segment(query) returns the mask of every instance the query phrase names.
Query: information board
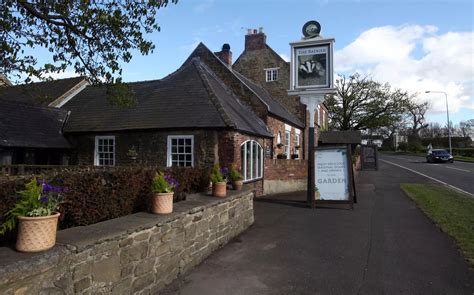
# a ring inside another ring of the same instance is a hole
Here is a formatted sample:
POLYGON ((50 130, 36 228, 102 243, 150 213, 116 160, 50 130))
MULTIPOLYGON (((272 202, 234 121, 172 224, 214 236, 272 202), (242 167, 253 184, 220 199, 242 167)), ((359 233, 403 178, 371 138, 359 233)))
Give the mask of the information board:
POLYGON ((361 169, 364 170, 377 170, 378 168, 378 159, 377 146, 375 145, 362 145, 361 148, 361 169))
POLYGON ((339 201, 352 202, 352 177, 351 172, 352 166, 350 162, 349 148, 345 147, 331 147, 317 148, 315 156, 315 187, 316 185, 315 198, 316 201, 339 201))

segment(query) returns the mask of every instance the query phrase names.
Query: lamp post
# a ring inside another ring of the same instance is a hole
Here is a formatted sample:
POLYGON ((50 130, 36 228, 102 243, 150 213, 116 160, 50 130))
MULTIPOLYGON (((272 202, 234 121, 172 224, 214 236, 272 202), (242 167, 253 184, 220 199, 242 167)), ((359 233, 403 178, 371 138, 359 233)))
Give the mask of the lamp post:
POLYGON ((448 100, 447 93, 443 91, 425 91, 425 93, 441 93, 445 95, 446 107, 447 117, 448 133, 448 137, 450 154, 452 155, 452 151, 451 136, 450 124, 449 115, 448 100))

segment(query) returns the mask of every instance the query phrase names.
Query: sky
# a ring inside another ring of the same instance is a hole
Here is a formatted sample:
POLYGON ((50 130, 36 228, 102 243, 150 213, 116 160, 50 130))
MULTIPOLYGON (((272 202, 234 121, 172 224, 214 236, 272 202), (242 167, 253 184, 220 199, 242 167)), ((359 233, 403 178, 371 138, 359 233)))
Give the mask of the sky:
MULTIPOLYGON (((267 43, 286 60, 290 54, 290 42, 298 40, 302 37, 301 28, 306 21, 316 20, 322 25, 321 36, 336 38, 334 63, 335 73, 349 75, 359 72, 381 82, 388 82, 393 86, 418 94, 418 101, 429 101, 431 108, 428 114, 428 121, 446 125, 446 104, 444 94, 436 93, 425 94, 426 90, 447 92, 451 122, 457 125, 461 120, 474 119, 474 1, 470 0, 341 0, 337 1, 327 0, 300 1, 282 0, 179 0, 177 5, 171 4, 159 11, 157 18, 162 30, 148 36, 156 45, 155 51, 147 56, 134 55, 130 63, 123 65, 123 81, 134 81, 159 79, 177 70, 200 41, 213 51, 219 51, 224 43, 230 44, 234 62, 243 51, 246 30, 262 27, 267 36, 267 43)), ((65 72, 58 77, 70 76, 71 72, 65 72)))

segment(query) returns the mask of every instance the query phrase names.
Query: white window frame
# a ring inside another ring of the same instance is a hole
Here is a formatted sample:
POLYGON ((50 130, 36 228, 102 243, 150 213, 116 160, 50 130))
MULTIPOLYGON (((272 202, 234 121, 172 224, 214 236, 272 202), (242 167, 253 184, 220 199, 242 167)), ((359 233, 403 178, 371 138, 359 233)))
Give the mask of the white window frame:
POLYGON ((115 158, 116 150, 116 143, 115 136, 95 136, 94 156, 94 166, 115 166, 116 162, 116 156, 115 158), (100 154, 98 150, 99 146, 99 140, 103 140, 105 139, 110 140, 108 139, 113 139, 113 155, 112 159, 113 163, 112 165, 100 165, 99 157, 99 153, 100 154))
POLYGON ((285 148, 285 154, 287 155, 287 159, 291 159, 291 131, 289 130, 285 130, 285 140, 284 144, 285 148))
MULTIPOLYGON (((167 167, 172 167, 172 143, 172 139, 191 139, 191 167, 194 167, 194 135, 168 135, 167 140, 167 167)), ((189 167, 187 166, 176 166, 179 167, 189 167)))
POLYGON ((244 182, 248 182, 264 178, 263 177, 263 164, 264 160, 263 155, 263 149, 261 145, 257 141, 253 140, 247 140, 241 144, 240 148, 241 156, 243 148, 243 157, 241 160, 241 169, 244 182), (250 141, 250 168, 251 176, 247 175, 247 145, 250 141), (253 155, 253 147, 255 143, 257 146, 257 151, 259 154, 257 157, 257 163, 253 163, 254 156, 253 155), (254 177, 254 167, 257 167, 256 175, 254 177))
POLYGON ((263 70, 265 70, 265 74, 266 82, 270 82, 277 81, 279 78, 279 68, 267 68, 263 70))
POLYGON ((318 117, 317 122, 318 126, 321 126, 321 116, 320 107, 318 104, 317 109, 317 119, 318 117))
POLYGON ((298 156, 297 160, 298 159, 300 158, 300 149, 296 149, 296 146, 300 146, 301 149, 300 136, 300 131, 299 129, 295 129, 295 138, 294 142, 295 146, 295 154, 299 155, 298 156))

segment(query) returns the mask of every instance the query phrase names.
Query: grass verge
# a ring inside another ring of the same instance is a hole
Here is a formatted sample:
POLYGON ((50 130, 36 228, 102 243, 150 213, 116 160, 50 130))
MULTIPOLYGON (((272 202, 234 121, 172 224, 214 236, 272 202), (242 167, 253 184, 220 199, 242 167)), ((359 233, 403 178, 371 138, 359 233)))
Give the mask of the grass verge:
POLYGON ((466 195, 448 188, 444 186, 432 184, 409 184, 405 183, 400 186, 412 200, 413 199, 421 210, 445 232, 455 239, 459 247, 472 266, 474 266, 474 199, 466 195))

